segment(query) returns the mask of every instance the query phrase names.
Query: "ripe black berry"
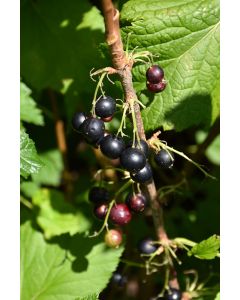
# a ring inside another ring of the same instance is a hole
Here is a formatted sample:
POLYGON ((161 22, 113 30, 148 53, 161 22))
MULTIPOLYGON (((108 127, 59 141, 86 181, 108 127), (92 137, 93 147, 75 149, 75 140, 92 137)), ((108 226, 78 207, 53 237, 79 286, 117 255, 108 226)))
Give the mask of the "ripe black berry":
POLYGON ((120 161, 122 166, 126 169, 131 172, 136 172, 142 169, 146 164, 146 158, 143 152, 140 150, 136 148, 126 148, 122 153, 120 157, 120 161))
POLYGON ((180 300, 182 297, 182 292, 180 290, 173 288, 169 288, 169 290, 165 291, 164 296, 165 299, 168 300, 180 300))
POLYGON ((91 117, 91 118, 86 119, 81 126, 81 131, 84 136, 89 143, 95 143, 99 141, 104 135, 105 126, 103 121, 96 118, 91 117))
POLYGON ((151 167, 147 162, 146 164, 140 171, 130 174, 131 178, 136 182, 140 183, 144 183, 152 179, 152 171, 151 167))
POLYGON ((145 196, 143 194, 139 193, 137 194, 130 194, 127 196, 126 203, 130 209, 131 210, 135 212, 140 212, 144 210, 146 206, 147 202, 147 200, 145 196))
POLYGON ((100 143, 100 148, 103 154, 112 159, 115 159, 119 157, 125 148, 125 144, 123 139, 122 138, 110 135, 108 135, 102 139, 100 143))
POLYGON ((150 238, 146 238, 142 240, 141 240, 138 245, 138 249, 140 253, 145 254, 151 254, 156 251, 158 247, 154 244, 153 243, 154 241, 150 238))
POLYGON ((94 211, 94 215, 99 219, 104 220, 106 216, 108 209, 108 205, 106 203, 102 203, 102 204, 95 206, 94 211))
POLYGON ((174 162, 174 160, 173 153, 170 152, 164 149, 162 149, 157 153, 156 153, 154 157, 156 162, 158 165, 159 166, 165 169, 171 168, 173 166, 174 162))
POLYGON ((72 120, 72 125, 73 129, 79 132, 81 132, 81 126, 83 123, 87 118, 86 114, 82 112, 76 112, 73 117, 72 120))
POLYGON ((118 272, 115 272, 112 277, 111 282, 116 285, 120 287, 123 287, 127 282, 127 277, 118 272))
POLYGON ((114 113, 116 108, 116 102, 112 97, 108 96, 102 96, 97 102, 95 106, 95 109, 96 115, 102 118, 107 118, 113 116, 114 113))
POLYGON ((113 118, 113 116, 109 116, 111 117, 101 118, 103 122, 110 122, 113 118))
POLYGON ((115 204, 112 208, 110 214, 110 220, 115 224, 120 225, 124 225, 130 222, 132 216, 130 211, 127 205, 123 203, 119 203, 121 204, 115 204))
POLYGON ((102 187, 93 187, 89 192, 89 201, 95 203, 99 203, 108 202, 110 200, 110 196, 109 191, 102 187))
POLYGON ((147 81, 151 82, 149 83, 154 83, 154 84, 158 83, 162 80, 164 76, 164 72, 162 68, 157 65, 152 65, 154 66, 149 67, 146 72, 147 81))
MULTIPOLYGON (((148 157, 149 151, 149 147, 146 141, 145 141, 141 139, 140 142, 140 146, 136 140, 135 143, 135 147, 140 149, 145 155, 147 157, 148 157)), ((131 141, 127 143, 127 147, 132 147, 133 143, 133 141, 131 141)))
POLYGON ((167 84, 166 85, 166 81, 162 81, 160 82, 155 84, 153 83, 147 82, 147 87, 150 92, 157 93, 161 92, 165 89, 167 84))
POLYGON ((106 245, 112 248, 118 248, 119 246, 122 242, 122 232, 119 230, 112 229, 106 232, 108 233, 105 234, 105 238, 104 238, 106 245))

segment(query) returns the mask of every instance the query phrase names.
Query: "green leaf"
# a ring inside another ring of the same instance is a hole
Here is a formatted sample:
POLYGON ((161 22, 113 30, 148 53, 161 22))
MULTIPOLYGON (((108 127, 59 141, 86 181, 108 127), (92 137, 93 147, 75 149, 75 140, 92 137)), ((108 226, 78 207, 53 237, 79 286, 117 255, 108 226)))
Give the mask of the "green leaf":
POLYGON ((37 173, 43 165, 37 153, 34 142, 30 139, 28 135, 25 131, 21 130, 20 135, 20 174, 25 178, 26 178, 31 174, 37 173))
POLYGON ((32 175, 33 181, 38 184, 50 185, 55 187, 59 186, 59 185, 61 181, 61 177, 63 169, 63 162, 61 154, 59 150, 55 149, 54 150, 50 150, 46 152, 39 154, 39 156, 42 162, 43 162, 45 166, 36 174, 32 175))
POLYGON ((98 300, 99 299, 97 294, 92 294, 94 295, 90 295, 86 297, 79 299, 81 298, 77 298, 74 300, 98 300))
POLYGON ((195 0, 191 1, 179 0, 164 0, 160 1, 138 0, 130 0, 123 7, 121 14, 122 29, 124 36, 131 32, 129 49, 137 48, 136 52, 149 50, 154 56, 155 62, 163 67, 168 84, 166 89, 162 92, 154 95, 146 90, 146 65, 142 64, 135 66, 133 72, 135 85, 140 93, 140 99, 146 103, 146 98, 151 101, 146 109, 142 112, 145 128, 151 130, 163 126, 165 130, 174 129, 180 131, 194 125, 201 125, 208 128, 219 114, 219 35, 219 0, 195 0))
POLYGON ((218 292, 215 298, 215 300, 220 300, 220 292, 218 292))
POLYGON ((189 256, 193 255, 198 258, 201 259, 209 259, 207 260, 213 259, 218 256, 219 257, 220 240, 219 236, 215 235, 212 236, 206 240, 201 241, 201 242, 194 246, 192 248, 188 253, 189 256))
POLYGON ((62 193, 54 190, 45 189, 41 189, 34 195, 33 200, 33 204, 39 207, 39 211, 37 217, 37 222, 39 226, 43 229, 45 238, 49 239, 54 236, 60 235, 64 233, 68 233, 71 235, 78 233, 84 232, 89 229, 91 224, 89 219, 84 216, 83 212, 75 209, 71 204, 66 202, 62 193))
POLYGON ((20 85, 20 120, 23 121, 37 125, 44 125, 44 123, 43 116, 41 111, 37 106, 35 102, 31 96, 30 97, 31 91, 25 84, 21 82, 20 85))
POLYGON ((30 181, 23 181, 20 185, 21 194, 22 192, 26 197, 31 198, 33 197, 35 193, 39 190, 39 185, 34 182, 30 181))
POLYGON ((83 107, 91 103, 96 83, 91 80, 89 74, 92 68, 102 68, 106 63, 100 56, 97 47, 99 43, 104 41, 104 23, 102 15, 98 9, 87 1, 72 0, 72 1, 65 0, 57 1, 42 0, 33 2, 31 1, 26 2, 21 8, 21 73, 25 80, 38 90, 41 90, 49 87, 65 95, 64 98, 66 114, 70 119, 74 112, 79 106, 79 99, 84 99, 81 104, 83 107))
POLYGON ((106 286, 112 274, 115 270, 118 264, 123 248, 113 249, 106 248, 105 244, 98 239, 83 238, 82 235, 76 235, 72 237, 66 236, 61 237, 50 243, 46 242, 42 234, 32 228, 30 222, 26 222, 21 227, 21 299, 26 300, 38 299, 39 300, 66 300, 81 299, 90 295, 99 294, 106 286))

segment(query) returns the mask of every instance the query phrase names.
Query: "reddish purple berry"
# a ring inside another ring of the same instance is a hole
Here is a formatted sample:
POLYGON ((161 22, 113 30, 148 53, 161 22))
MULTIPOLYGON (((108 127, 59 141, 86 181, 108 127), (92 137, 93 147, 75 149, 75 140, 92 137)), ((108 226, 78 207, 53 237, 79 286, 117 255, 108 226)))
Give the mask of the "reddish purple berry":
POLYGON ((108 205, 104 203, 101 204, 97 206, 95 206, 94 211, 94 215, 99 219, 104 220, 106 216, 108 209, 108 205))
POLYGON ((164 72, 162 68, 157 65, 152 65, 154 66, 149 67, 147 71, 146 70, 146 75, 147 81, 149 81, 151 83, 155 84, 161 82, 164 77, 164 72))
POLYGON ((110 214, 110 219, 114 224, 121 225, 125 225, 130 222, 130 221, 132 217, 131 213, 127 205, 123 203, 119 203, 121 204, 115 204, 112 208, 110 214))
POLYGON ((166 85, 166 81, 162 81, 160 82, 155 84, 153 83, 147 82, 147 87, 150 92, 157 93, 161 92, 165 89, 167 84, 166 85))
POLYGON ((134 212, 140 212, 144 210, 146 206, 147 202, 147 200, 145 196, 143 194, 139 193, 137 194, 129 194, 126 200, 126 203, 130 209, 131 210, 134 212))

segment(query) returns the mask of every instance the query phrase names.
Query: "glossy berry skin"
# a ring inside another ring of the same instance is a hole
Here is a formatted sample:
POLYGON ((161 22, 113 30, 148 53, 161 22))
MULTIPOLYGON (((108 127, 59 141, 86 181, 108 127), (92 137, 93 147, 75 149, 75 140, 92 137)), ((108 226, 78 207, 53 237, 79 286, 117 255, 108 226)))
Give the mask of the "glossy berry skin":
POLYGON ((104 134, 105 126, 103 121, 96 118, 91 117, 91 118, 86 119, 81 126, 81 131, 83 135, 87 141, 88 142, 94 144, 92 143, 97 143, 99 140, 103 138, 104 134))
POLYGON ((123 287, 127 282, 127 277, 118 272, 115 272, 112 277, 111 282, 119 287, 123 287))
POLYGON ((147 81, 149 81, 151 83, 155 84, 161 82, 164 77, 164 72, 162 68, 157 65, 153 65, 147 69, 146 74, 147 81))
MULTIPOLYGON (((135 141, 135 147, 139 149, 144 153, 147 158, 149 154, 149 147, 147 143, 147 142, 141 139, 140 142, 140 148, 138 143, 139 142, 135 141)), ((131 141, 127 143, 127 148, 130 147, 132 147, 133 141, 131 141)))
POLYGON ((95 109, 96 115, 102 118, 107 118, 113 116, 114 112, 115 114, 116 106, 116 102, 112 97, 108 96, 102 96, 97 102, 95 106, 95 109))
POLYGON ((138 212, 142 212, 145 208, 147 203, 147 199, 146 198, 143 194, 139 193, 137 194, 130 194, 127 196, 126 203, 130 209, 132 211, 138 213, 138 212))
POLYGON ((104 137, 100 143, 100 148, 103 154, 108 157, 112 159, 114 159, 119 158, 121 154, 125 148, 125 144, 123 139, 122 138, 111 135, 106 135, 108 136, 104 137))
POLYGON ((125 225, 131 221, 132 216, 130 211, 127 205, 123 203, 119 203, 121 204, 115 204, 112 208, 110 214, 110 219, 114 224, 119 225, 125 225))
POLYGON ((149 181, 151 180, 153 175, 152 172, 151 166, 147 163, 146 164, 140 171, 133 173, 130 174, 131 178, 136 182, 140 183, 144 183, 149 181))
POLYGON ((132 148, 126 148, 122 153, 120 157, 120 161, 122 166, 127 170, 131 172, 136 172, 142 169, 146 164, 146 158, 143 152, 140 150, 136 148, 132 148))
POLYGON ((157 93, 161 92, 165 89, 167 84, 166 85, 166 81, 162 81, 160 82, 155 84, 153 83, 147 82, 147 87, 150 92, 157 93))
POLYGON ((109 116, 111 117, 102 118, 100 119, 104 122, 110 122, 113 118, 113 116, 109 116))
POLYGON ((173 288, 169 288, 169 290, 167 291, 165 291, 164 295, 164 299, 169 300, 181 300, 182 296, 182 292, 180 290, 173 288))
POLYGON ((174 160, 173 155, 171 152, 169 155, 169 152, 163 149, 162 149, 157 153, 155 154, 154 158, 157 165, 164 169, 172 168, 173 164, 174 164, 174 160))
POLYGON ((94 214, 98 219, 103 220, 105 219, 108 209, 108 205, 106 203, 102 203, 99 205, 95 206, 94 210, 94 214))
POLYGON ((86 114, 82 112, 76 112, 73 117, 72 120, 72 125, 73 129, 77 131, 77 132, 81 132, 81 126, 83 123, 87 118, 86 114))
POLYGON ((93 187, 89 192, 89 201, 96 204, 100 203, 107 202, 110 200, 110 196, 109 191, 102 187, 93 187))
POLYGON ((122 242, 122 232, 118 230, 114 229, 110 229, 112 230, 107 231, 107 233, 106 233, 104 238, 106 245, 112 248, 118 248, 119 246, 122 242))
POLYGON ((157 249, 158 247, 154 244, 152 244, 153 240, 150 238, 146 238, 142 240, 141 240, 138 245, 138 249, 141 254, 150 254, 154 253, 157 249))

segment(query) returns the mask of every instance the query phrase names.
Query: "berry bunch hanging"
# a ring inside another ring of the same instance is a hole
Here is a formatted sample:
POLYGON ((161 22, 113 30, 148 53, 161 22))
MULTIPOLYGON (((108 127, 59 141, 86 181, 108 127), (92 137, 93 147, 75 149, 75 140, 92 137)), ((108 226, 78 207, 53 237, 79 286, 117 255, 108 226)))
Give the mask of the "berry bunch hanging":
MULTIPOLYGON (((95 186, 89 191, 89 201, 94 204, 93 211, 96 218, 104 221, 103 225, 98 234, 105 228, 107 229, 105 240, 106 244, 111 247, 118 247, 121 243, 123 239, 122 234, 124 233, 118 228, 126 225, 131 221, 133 213, 138 213, 143 212, 147 204, 147 198, 141 190, 139 186, 152 180, 153 174, 149 159, 150 152, 154 152, 154 158, 157 165, 164 169, 172 167, 174 160, 173 155, 169 150, 162 147, 154 140, 155 144, 150 140, 150 143, 140 138, 136 127, 136 117, 134 113, 134 101, 139 101, 132 99, 132 102, 126 103, 122 105, 123 112, 121 124, 117 134, 112 133, 105 131, 105 123, 112 120, 116 111, 117 105, 116 100, 112 97, 105 94, 102 88, 103 77, 107 74, 103 73, 100 78, 95 91, 93 100, 91 113, 79 112, 75 113, 72 119, 72 126, 74 130, 81 134, 85 141, 96 148, 99 148, 104 155, 110 159, 119 159, 120 164, 123 169, 128 172, 130 179, 127 184, 127 187, 132 184, 134 193, 130 192, 125 200, 117 201, 116 193, 111 197, 109 192, 105 187, 95 186), (125 129, 125 120, 127 112, 131 114, 133 125, 133 136, 131 140, 126 140, 123 131, 123 126, 125 129), (108 230, 108 218, 116 228, 108 230), (97 98, 98 91, 101 90, 101 96, 97 98), (133 184, 137 184, 137 191, 133 184)), ((155 85, 160 83, 165 84, 164 77, 164 70, 155 64, 148 68, 146 74, 147 82, 155 85)), ((155 246, 150 245, 148 249, 155 249, 155 246)))

